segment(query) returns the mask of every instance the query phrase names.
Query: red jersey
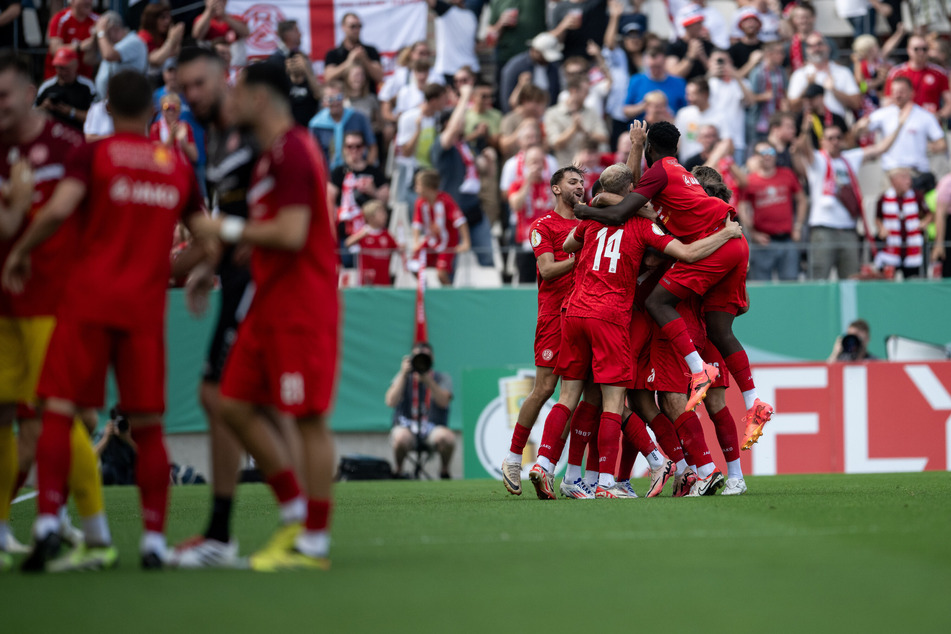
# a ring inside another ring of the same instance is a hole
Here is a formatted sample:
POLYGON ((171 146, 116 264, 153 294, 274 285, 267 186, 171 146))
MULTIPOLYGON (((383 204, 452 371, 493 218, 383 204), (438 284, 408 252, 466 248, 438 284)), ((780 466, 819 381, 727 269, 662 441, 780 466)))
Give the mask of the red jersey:
MULTIPOLYGON (((530 242, 530 231, 536 220, 548 214, 555 201, 548 182, 544 180, 533 184, 522 209, 514 212, 516 220, 515 231, 515 241, 519 244, 524 244, 530 242)), ((519 177, 512 185, 507 194, 510 195, 519 191, 524 184, 524 179, 519 177)))
MULTIPOLYGON (((223 39, 230 43, 237 40, 236 34, 226 20, 220 20, 212 18, 209 23, 208 29, 205 35, 202 39, 204 41, 213 41, 223 39)), ((229 15, 232 19, 245 22, 241 16, 233 15, 229 15)))
MULTIPOLYGON (((67 272, 71 269, 78 238, 78 222, 72 217, 65 221, 54 235, 35 249, 31 255, 31 275, 22 294, 8 297, 8 314, 22 317, 55 315, 66 282, 67 272)), ((30 224, 37 213, 49 200, 56 186, 64 176, 66 159, 85 142, 80 132, 49 117, 42 131, 32 142, 18 146, 0 146, 0 184, 8 178, 11 165, 21 157, 26 157, 34 169, 35 191, 33 202, 20 233, 30 224)), ((0 247, 0 252, 4 260, 13 240, 0 247)))
MULTIPOLYGON (((563 250, 564 243, 571 230, 577 226, 579 221, 573 218, 565 218, 552 210, 532 223, 530 234, 530 240, 536 259, 547 253, 552 253, 556 262, 563 261, 572 256, 563 250)), ((570 294, 573 287, 573 273, 569 272, 555 279, 543 280, 536 267, 538 290, 538 316, 559 315, 565 301, 570 294)))
POLYGON ((651 201, 661 220, 671 233, 685 243, 689 243, 713 233, 721 227, 726 217, 735 215, 734 208, 719 199, 708 196, 695 177, 679 164, 676 157, 666 157, 656 162, 644 172, 634 192, 643 195, 651 201))
POLYGON ((774 175, 768 178, 752 172, 749 175, 747 185, 740 193, 740 199, 749 202, 753 209, 753 224, 755 230, 771 235, 791 234, 795 212, 794 197, 802 188, 795 174, 788 168, 778 167, 774 175))
POLYGON ((919 70, 913 70, 908 62, 893 67, 887 76, 885 88, 885 96, 891 96, 891 83, 895 77, 904 76, 910 80, 913 90, 913 101, 934 114, 940 108, 942 95, 949 90, 949 80, 947 72, 938 65, 930 64, 919 70))
MULTIPOLYGON (((161 117, 151 125, 149 131, 149 138, 153 141, 163 143, 167 143, 171 135, 171 131, 166 121, 161 117)), ((182 127, 186 130, 186 141, 189 143, 195 143, 195 138, 193 128, 187 123, 179 120, 178 125, 182 127)), ((180 147, 175 143, 175 149, 184 155, 180 147)), ((186 161, 189 160, 185 156, 186 161)))
POLYGON ((390 233, 385 229, 374 229, 370 228, 367 233, 358 243, 359 250, 358 263, 358 269, 360 273, 361 282, 362 286, 390 286, 392 282, 389 271, 391 258, 398 245, 390 233))
POLYGON ((619 227, 609 227, 590 220, 582 221, 575 230, 575 237, 584 244, 577 257, 576 269, 580 272, 568 304, 567 316, 593 318, 624 326, 629 324, 641 261, 645 248, 649 246, 661 251, 674 239, 654 223, 644 218, 635 216, 619 227))
POLYGON ((256 288, 254 297, 246 319, 260 329, 319 331, 338 328, 339 304, 337 288, 337 245, 327 204, 327 171, 322 154, 305 128, 295 126, 261 154, 255 166, 248 192, 249 223, 273 220, 284 207, 305 205, 311 214, 305 245, 297 252, 255 247, 251 259, 251 272, 256 288))
POLYGON ((79 322, 93 323, 127 330, 150 329, 164 324, 167 289, 171 272, 169 249, 178 220, 202 209, 202 200, 192 167, 178 154, 139 135, 119 133, 113 136, 81 147, 72 153, 64 177, 78 180, 86 186, 85 198, 75 212, 80 227, 77 254, 58 313, 79 322))
POLYGON ((159 48, 164 44, 164 40, 160 41, 155 38, 151 33, 145 30, 139 30, 138 34, 140 38, 146 44, 148 53, 150 54, 159 48))
POLYGON ((420 234, 424 239, 424 247, 431 252, 441 253, 459 244, 458 228, 467 222, 465 217, 453 199, 447 193, 439 191, 433 204, 421 197, 416 200, 413 222, 413 228, 419 230, 420 234))
MULTIPOLYGON (((52 38, 59 38, 67 45, 82 41, 89 38, 100 15, 91 12, 85 20, 79 21, 71 9, 67 7, 54 15, 50 20, 48 27, 48 40, 52 38)), ((53 54, 48 51, 45 59, 44 74, 44 80, 56 75, 52 62, 53 54)), ((88 78, 92 79, 94 76, 92 67, 84 63, 80 54, 79 74, 88 78)))

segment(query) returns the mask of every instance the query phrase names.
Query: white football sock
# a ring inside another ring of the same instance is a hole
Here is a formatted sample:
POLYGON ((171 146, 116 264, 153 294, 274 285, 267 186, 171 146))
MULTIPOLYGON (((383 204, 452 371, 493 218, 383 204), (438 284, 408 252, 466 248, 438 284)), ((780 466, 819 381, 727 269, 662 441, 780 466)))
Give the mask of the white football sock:
POLYGON ((306 502, 302 495, 280 505, 280 512, 283 524, 301 523, 305 520, 307 511, 306 502))
POLYGON ((712 462, 706 464, 699 467, 697 471, 698 477, 702 479, 706 478, 715 471, 715 464, 712 462))
POLYGON ((510 464, 521 464, 522 460, 522 455, 509 451, 505 461, 510 464))
POLYGON ((140 552, 144 554, 150 553, 154 553, 164 560, 167 547, 164 534, 152 531, 146 531, 143 535, 140 544, 140 552))
POLYGON ((88 518, 81 518, 85 544, 91 547, 102 547, 111 545, 111 536, 104 512, 100 512, 95 515, 88 518))
POLYGON ((566 470, 565 479, 568 483, 573 484, 582 477, 582 474, 580 465, 574 465, 568 464, 566 470))
POLYGON ((598 479, 598 486, 605 488, 609 488, 615 486, 616 483, 614 475, 610 473, 600 473, 598 479))
POLYGON ((53 533, 58 531, 60 526, 60 520, 56 515, 48 514, 41 514, 36 517, 33 528, 34 535, 37 540, 41 540, 53 533))
POLYGON ((685 360, 692 374, 696 374, 703 371, 703 361, 699 354, 695 351, 684 357, 685 360))
POLYGON ((743 479, 743 474, 742 469, 740 463, 740 458, 733 461, 727 462, 728 478, 732 478, 743 479))
POLYGON ((329 531, 325 530, 307 531, 301 533, 297 538, 295 542, 296 548, 303 554, 313 557, 325 557, 329 555, 330 539, 329 531))
POLYGON ((554 469, 554 465, 552 463, 547 457, 543 456, 538 456, 536 464, 542 467, 548 474, 552 474, 554 469))
POLYGON ((684 459, 679 459, 676 465, 676 475, 678 476, 682 475, 684 471, 688 468, 688 466, 684 459))
POLYGON ((587 487, 593 491, 596 487, 599 480, 599 476, 598 472, 591 471, 585 473, 584 480, 587 487))
POLYGON ((758 399, 755 387, 753 389, 742 392, 742 394, 747 410, 753 407, 755 400, 758 399))
POLYGON ((661 467, 667 462, 656 448, 645 456, 651 468, 654 469, 661 467))

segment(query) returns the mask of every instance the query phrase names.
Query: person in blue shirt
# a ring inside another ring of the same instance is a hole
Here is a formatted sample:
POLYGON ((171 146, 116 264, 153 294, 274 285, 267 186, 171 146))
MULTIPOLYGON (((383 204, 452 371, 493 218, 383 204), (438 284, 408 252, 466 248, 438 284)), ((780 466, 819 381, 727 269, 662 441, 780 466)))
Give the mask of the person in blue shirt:
POLYGON ((367 147, 367 161, 372 165, 378 164, 378 148, 371 124, 365 115, 351 108, 345 106, 344 83, 338 80, 333 80, 325 86, 323 98, 324 107, 310 120, 308 127, 323 151, 330 171, 344 163, 343 151, 345 134, 353 132, 362 134, 367 147))
POLYGON ((644 100, 645 96, 651 92, 658 90, 667 95, 670 111, 675 114, 678 110, 686 105, 686 83, 684 79, 668 74, 665 69, 666 54, 663 45, 656 44, 650 46, 644 55, 645 71, 632 76, 629 83, 627 95, 623 111, 625 116, 630 120, 643 118, 646 107, 644 100))

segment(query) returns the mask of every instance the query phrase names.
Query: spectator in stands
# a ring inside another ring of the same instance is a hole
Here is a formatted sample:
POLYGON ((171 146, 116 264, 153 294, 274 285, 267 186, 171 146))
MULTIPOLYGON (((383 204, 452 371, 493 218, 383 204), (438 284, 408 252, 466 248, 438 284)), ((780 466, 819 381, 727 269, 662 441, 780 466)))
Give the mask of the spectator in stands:
POLYGON ((530 240, 530 227, 535 220, 551 210, 555 203, 554 197, 550 190, 549 181, 553 172, 547 160, 548 158, 543 147, 538 144, 525 149, 520 176, 504 191, 512 216, 514 228, 514 243, 520 249, 516 252, 515 261, 519 283, 525 284, 534 283, 536 276, 536 264, 530 240))
POLYGON ((723 51, 715 51, 710 58, 710 105, 720 118, 719 126, 722 136, 733 141, 736 162, 740 164, 745 163, 746 143, 746 108, 754 102, 754 96, 746 79, 740 78, 727 53, 723 51))
POLYGON ((885 241, 885 246, 876 254, 874 264, 878 270, 886 269, 886 277, 890 278, 895 270, 901 270, 905 279, 921 275, 923 265, 924 241, 923 228, 930 224, 932 215, 924 199, 923 193, 915 190, 912 184, 912 170, 905 167, 897 167, 888 171, 890 186, 878 200, 875 220, 878 239, 885 241))
POLYGON ((57 119, 81 131, 86 120, 87 112, 97 96, 95 85, 87 78, 78 75, 79 59, 75 49, 68 47, 61 47, 52 62, 57 74, 39 86, 36 105, 45 110, 57 119))
POLYGON ((780 281, 796 280, 798 276, 800 255, 798 246, 808 214, 808 200, 794 172, 788 168, 776 166, 776 150, 767 142, 757 142, 752 149, 755 159, 750 161, 750 170, 745 187, 740 191, 738 211, 751 243, 749 280, 770 281, 775 273, 780 281))
POLYGON ((492 251, 492 240, 491 229, 481 206, 479 195, 481 187, 480 174, 490 168, 492 159, 486 156, 488 149, 476 155, 464 140, 465 114, 473 92, 473 86, 465 85, 460 88, 460 99, 451 113, 442 112, 443 120, 437 141, 432 145, 431 156, 433 167, 438 170, 440 177, 439 189, 447 193, 457 204, 467 220, 472 247, 481 266, 492 266, 494 262, 492 251))
POLYGON ((450 286, 455 267, 456 254, 469 251, 471 247, 470 233, 466 218, 453 198, 439 187, 441 176, 435 169, 424 169, 417 173, 414 180, 414 187, 417 195, 412 222, 413 234, 413 260, 410 264, 410 270, 415 272, 423 267, 436 269, 441 285, 450 286))
POLYGON ((667 49, 666 69, 669 74, 688 80, 700 76, 705 76, 710 68, 709 58, 716 47, 709 39, 704 23, 704 17, 701 7, 692 4, 689 11, 683 13, 680 18, 680 23, 684 28, 684 35, 670 44, 667 49))
POLYGON ((491 85, 481 79, 477 79, 474 85, 471 104, 465 113, 465 134, 466 142, 478 153, 487 147, 498 148, 502 115, 500 111, 492 107, 493 97, 491 85))
POLYGON ((910 80, 905 76, 899 76, 893 79, 891 87, 891 105, 880 108, 857 124, 856 131, 857 136, 866 127, 870 132, 888 136, 899 127, 899 118, 904 115, 906 120, 894 143, 889 150, 882 154, 880 161, 881 168, 887 172, 899 167, 908 167, 913 169, 916 174, 931 173, 929 154, 947 154, 947 143, 944 131, 936 116, 913 102, 913 88, 910 80))
POLYGON ((544 31, 532 39, 528 50, 511 58, 501 70, 501 92, 499 99, 505 112, 510 108, 508 99, 519 82, 532 83, 549 92, 549 103, 557 103, 557 97, 561 90, 560 67, 558 63, 563 59, 563 46, 553 34, 544 31), (522 80, 523 74, 527 74, 527 80, 522 80))
POLYGON ((395 140, 396 146, 396 173, 393 178, 397 188, 396 197, 397 201, 411 203, 413 199, 413 174, 420 168, 432 168, 431 151, 437 136, 436 117, 446 105, 446 87, 439 84, 427 84, 424 88, 425 101, 418 106, 402 113, 399 118, 395 140))
POLYGON ((345 94, 351 108, 363 114, 369 121, 378 146, 382 140, 383 122, 380 104, 375 94, 370 92, 368 80, 364 69, 359 66, 353 66, 347 74, 345 89, 345 94))
POLYGON ((93 103, 88 110, 86 120, 83 127, 83 131, 86 142, 90 143, 112 135, 114 132, 114 127, 112 118, 107 109, 107 100, 101 100, 93 103))
MULTIPOLYGON (((612 88, 612 80, 610 71, 601 53, 601 48, 593 42, 589 42, 588 52, 590 59, 578 56, 565 59, 562 64, 563 75, 566 81, 574 77, 580 77, 586 80, 589 86, 588 95, 585 100, 584 106, 593 111, 600 117, 604 118, 605 102, 612 88)), ((568 97, 568 90, 562 90, 557 101, 564 102, 568 97)))
MULTIPOLYGON (((362 228, 364 221, 362 207, 372 199, 386 204, 389 197, 389 185, 381 169, 369 163, 367 156, 368 146, 361 132, 349 132, 344 134, 343 143, 343 162, 331 170, 328 191, 328 202, 331 208, 336 210, 336 221, 339 241, 343 247, 348 237, 353 235, 362 228)), ((347 268, 353 267, 353 257, 345 252, 342 256, 342 263, 347 268)))
POLYGON ((859 241, 856 231, 856 222, 864 213, 857 175, 863 161, 876 158, 889 148, 897 136, 897 130, 875 145, 842 151, 845 129, 833 124, 826 127, 818 150, 813 144, 813 125, 808 117, 802 124, 795 151, 805 166, 810 193, 809 230, 810 252, 809 279, 827 279, 835 266, 839 279, 847 279, 859 272, 859 241))
POLYGON ((314 73, 310 62, 304 54, 299 51, 290 56, 282 63, 288 75, 291 84, 290 93, 291 108, 295 120, 299 125, 307 126, 311 120, 318 112, 320 108, 319 96, 321 91, 319 82, 314 73))
POLYGON ((515 108, 503 117, 500 124, 500 139, 499 143, 502 161, 506 161, 519 150, 519 129, 526 120, 536 121, 536 130, 541 121, 549 102, 549 95, 546 91, 529 83, 518 90, 518 99, 515 108))
POLYGON ((150 127, 150 138, 168 147, 180 151, 192 164, 198 160, 198 151, 195 141, 195 137, 190 124, 180 120, 182 101, 176 93, 168 93, 161 98, 159 119, 150 127))
MULTIPOLYGON (((791 33, 788 50, 789 66, 792 71, 796 71, 806 65, 808 53, 806 43, 809 36, 816 32, 816 14, 814 6, 807 0, 798 0, 791 11, 789 29, 791 33)), ((830 59, 837 59, 838 50, 834 43, 827 40, 827 44, 830 49, 830 59)))
POLYGON ((705 125, 712 125, 719 128, 721 121, 721 115, 710 107, 710 89, 706 78, 699 77, 690 80, 687 84, 686 91, 687 106, 678 111, 675 118, 675 124, 681 134, 679 149, 679 159, 682 163, 700 152, 702 147, 698 139, 700 129, 705 125))
POLYGON ((444 78, 432 69, 432 52, 428 45, 425 41, 420 41, 402 49, 397 57, 397 65, 392 75, 385 80, 378 94, 382 115, 388 126, 392 124, 392 132, 395 133, 395 126, 399 113, 394 111, 397 95, 404 86, 411 85, 421 94, 424 86, 430 83, 444 83, 444 78), (430 69, 428 77, 421 82, 416 79, 414 68, 420 62, 426 62, 430 69))
POLYGON ((763 140, 768 133, 770 120, 775 114, 788 109, 787 90, 787 77, 783 67, 784 51, 782 42, 764 43, 762 60, 753 69, 749 75, 750 88, 753 94, 753 101, 747 112, 747 126, 748 140, 763 140))
POLYGON ((904 35, 904 27, 901 23, 898 30, 880 48, 876 37, 872 35, 863 35, 854 39, 852 49, 853 72, 865 99, 865 112, 869 113, 880 104, 880 94, 884 87, 889 72, 892 66, 887 60, 896 46, 904 35))
POLYGON ((98 50, 94 31, 99 16, 92 12, 92 0, 73 0, 69 7, 63 8, 50 19, 47 35, 48 42, 44 73, 44 78, 51 78, 56 73, 52 63, 53 58, 61 47, 68 46, 76 51, 80 61, 78 74, 91 80, 94 76, 94 66, 98 58, 98 50))
MULTIPOLYGON (((511 59, 525 50, 525 44, 546 30, 545 10, 546 0, 490 0, 489 25, 486 38, 489 43, 496 39, 495 58, 497 69, 497 85, 502 87, 501 76, 502 70, 511 59)), ((506 101, 509 95, 503 89, 498 96, 502 111, 507 111, 506 101)))
POLYGON ((700 126, 696 136, 696 143, 699 144, 699 151, 692 155, 681 161, 687 171, 691 171, 698 166, 707 164, 708 160, 711 156, 715 148, 720 141, 720 134, 717 126, 713 124, 705 124, 700 126))
POLYGON ((773 114, 770 118, 766 140, 777 151, 776 160, 777 166, 791 169, 798 173, 792 157, 792 145, 795 140, 798 129, 795 116, 786 111, 773 114))
POLYGON ((553 3, 551 7, 549 29, 564 45, 564 57, 583 56, 587 55, 588 42, 593 42, 599 47, 603 44, 604 36, 608 24, 607 5, 607 0, 564 0, 553 3))
POLYGON ((928 62, 928 42, 923 36, 913 35, 908 39, 907 49, 908 55, 908 62, 896 66, 889 72, 885 88, 885 97, 891 97, 891 86, 895 78, 901 76, 907 77, 913 88, 913 99, 916 104, 935 114, 942 120, 951 117, 951 94, 947 71, 928 62))
POLYGON ((805 88, 802 98, 802 110, 797 117, 796 124, 798 130, 804 125, 804 120, 809 119, 811 127, 814 146, 818 148, 826 127, 835 126, 846 131, 847 126, 843 116, 828 109, 826 105, 825 90, 819 84, 811 84, 805 88))
POLYGON ((646 65, 644 71, 631 77, 625 101, 624 114, 627 119, 642 119, 646 105, 643 99, 647 94, 655 90, 660 90, 666 95, 672 112, 676 112, 686 105, 686 99, 685 95, 686 83, 683 78, 669 74, 665 69, 666 56, 664 46, 659 44, 648 47, 646 53, 646 65))
POLYGON ((383 79, 383 70, 379 53, 376 48, 363 43, 360 39, 360 33, 363 25, 359 16, 354 13, 346 13, 341 20, 344 38, 340 46, 328 52, 325 58, 324 81, 328 82, 335 79, 343 80, 349 68, 357 64, 364 68, 371 85, 371 92, 376 93, 377 86, 383 79))
POLYGON ((934 215, 935 233, 934 243, 931 252, 931 262, 941 262, 941 277, 947 278, 951 276, 951 260, 946 256, 947 250, 947 239, 948 215, 951 211, 951 174, 947 174, 938 181, 935 193, 935 211, 934 215))
POLYGON ((448 86, 450 90, 450 107, 454 107, 458 100, 460 91, 463 86, 467 86, 474 87, 476 83, 477 77, 476 73, 470 66, 462 66, 449 78, 448 86))
POLYGON ((853 29, 853 37, 864 35, 874 35, 876 22, 877 14, 889 15, 892 8, 877 0, 836 0, 835 7, 838 16, 848 21, 853 29))
POLYGON ((609 21, 604 40, 602 55, 608 68, 608 73, 611 79, 611 87, 605 103, 605 110, 611 119, 611 135, 613 139, 628 130, 629 120, 624 113, 624 105, 631 76, 640 71, 642 64, 642 55, 646 40, 641 22, 635 21, 627 22, 622 28, 619 21, 625 10, 625 4, 620 0, 609 0, 609 21))
POLYGON ((302 40, 302 36, 296 20, 283 20, 278 22, 276 31, 277 37, 276 45, 277 49, 269 58, 269 60, 280 65, 284 65, 291 57, 300 52, 302 40))
MULTIPOLYGON (((413 62, 411 77, 412 81, 403 84, 396 93, 393 104, 390 109, 391 115, 398 118, 403 112, 417 107, 425 101, 425 97, 423 91, 431 74, 431 65, 428 59, 420 59, 413 62)), ((445 80, 440 76, 441 83, 445 80)))
POLYGON ((829 56, 830 52, 825 37, 816 31, 806 38, 806 64, 791 74, 789 85, 789 98, 793 109, 802 108, 802 101, 806 88, 811 84, 818 84, 824 88, 825 107, 833 113, 845 117, 847 110, 856 110, 861 107, 862 97, 852 72, 847 68, 830 60, 829 56))
POLYGON ((870 339, 870 325, 863 319, 858 319, 849 324, 845 334, 837 337, 832 351, 827 361, 828 363, 839 362, 868 361, 878 360, 878 358, 868 353, 867 349, 870 339))
POLYGON ((759 15, 753 6, 746 6, 739 11, 737 17, 738 24, 743 36, 735 40, 728 50, 733 66, 737 69, 739 77, 746 78, 763 58, 763 43, 759 36, 762 26, 759 15))
POLYGON ((559 103, 547 109, 544 118, 544 123, 546 138, 560 165, 570 165, 574 156, 583 146, 586 139, 591 139, 600 144, 607 144, 609 139, 607 130, 602 117, 584 105, 589 89, 587 78, 575 76, 567 81, 568 99, 563 103, 559 103))
POLYGON ((226 10, 227 0, 205 0, 205 9, 193 23, 191 31, 192 37, 199 42, 213 42, 222 40, 230 44, 248 37, 250 33, 248 26, 240 16, 228 14, 226 10))
POLYGON ((759 38, 763 42, 771 42, 780 40, 780 17, 772 8, 771 4, 773 0, 753 0, 748 5, 735 13, 733 17, 732 29, 729 36, 733 42, 742 39, 743 33, 740 22, 746 17, 744 9, 753 9, 758 16, 761 26, 759 38))
POLYGON ((165 1, 148 4, 142 13, 138 35, 146 45, 148 53, 149 72, 150 76, 156 76, 160 74, 162 67, 167 59, 179 56, 185 31, 184 23, 173 24, 170 5, 165 1))
POLYGON ((479 61, 475 51, 479 18, 474 12, 465 7, 465 0, 427 0, 431 9, 435 12, 436 18, 434 22, 435 32, 435 49, 436 53, 434 67, 435 71, 443 76, 448 84, 458 69, 467 66, 477 73, 480 69, 479 61))
POLYGON ((400 369, 386 392, 385 402, 388 407, 394 408, 394 415, 391 439, 395 455, 395 474, 401 475, 406 456, 412 451, 427 450, 439 453, 441 461, 440 478, 450 479, 449 465, 456 442, 455 435, 448 429, 449 406, 453 396, 451 378, 445 373, 432 371, 431 366, 434 359, 432 347, 426 342, 415 344, 410 355, 403 357, 400 369), (418 356, 427 356, 429 368, 413 363, 418 356))
POLYGON ((660 89, 649 93, 644 97, 645 109, 643 120, 649 125, 660 121, 664 121, 673 123, 674 119, 666 96, 660 89))
MULTIPOLYGON (((524 180, 526 156, 528 149, 538 146, 543 147, 540 123, 534 119, 525 119, 519 126, 516 132, 518 143, 518 151, 504 162, 501 172, 499 184, 500 191, 507 197, 514 183, 520 180, 524 180)), ((543 178, 549 178, 560 167, 557 160, 552 154, 546 154, 543 172, 543 178)))
POLYGON ((378 147, 370 123, 362 113, 345 106, 344 83, 339 80, 331 80, 325 87, 322 101, 324 106, 309 122, 308 127, 324 152, 328 167, 332 170, 344 163, 343 145, 344 137, 347 132, 357 132, 361 134, 368 148, 368 161, 372 164, 378 164, 378 147))
POLYGON ((117 12, 108 11, 97 22, 95 27, 96 39, 102 59, 97 73, 95 82, 98 94, 105 95, 109 79, 120 70, 130 69, 142 73, 146 73, 148 68, 148 52, 145 44, 139 36, 124 25, 122 18, 117 12))
POLYGON ((387 213, 384 203, 378 200, 370 200, 361 207, 365 224, 346 239, 345 247, 357 254, 357 264, 361 286, 392 286, 393 280, 390 271, 390 263, 398 245, 386 227, 387 213))
POLYGON ((720 10, 710 6, 707 0, 692 0, 681 4, 673 13, 673 29, 677 38, 683 38, 685 34, 685 28, 682 21, 689 15, 695 15, 698 11, 702 15, 706 37, 718 48, 725 50, 730 46, 730 30, 720 10))
POLYGON ((22 12, 22 0, 0 0, 0 42, 5 47, 18 47, 22 38, 17 38, 17 24, 22 12))

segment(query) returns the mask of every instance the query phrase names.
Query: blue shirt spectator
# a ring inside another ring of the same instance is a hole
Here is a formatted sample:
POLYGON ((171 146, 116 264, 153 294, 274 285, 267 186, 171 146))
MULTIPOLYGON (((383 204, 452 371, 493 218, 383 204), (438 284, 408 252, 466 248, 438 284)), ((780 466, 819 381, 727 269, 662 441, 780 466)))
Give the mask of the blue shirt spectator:
POLYGON ((646 67, 644 72, 632 76, 629 83, 624 109, 625 116, 629 119, 642 119, 645 110, 644 97, 649 93, 656 90, 663 92, 667 97, 670 110, 675 114, 678 110, 686 105, 686 81, 682 78, 669 75, 664 68, 666 58, 664 48, 654 45, 649 48, 644 57, 646 67))
POLYGON ((323 151, 328 165, 331 170, 343 164, 344 160, 343 153, 344 137, 346 133, 354 132, 362 135, 368 149, 367 159, 369 163, 375 165, 378 161, 378 148, 371 124, 364 114, 344 105, 343 83, 333 80, 326 87, 323 99, 324 108, 317 113, 309 122, 308 127, 323 151))

